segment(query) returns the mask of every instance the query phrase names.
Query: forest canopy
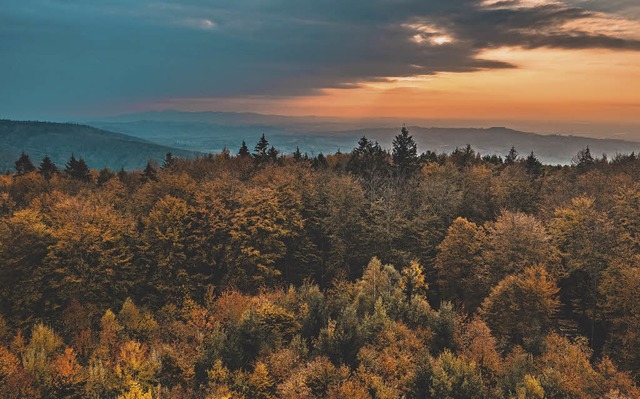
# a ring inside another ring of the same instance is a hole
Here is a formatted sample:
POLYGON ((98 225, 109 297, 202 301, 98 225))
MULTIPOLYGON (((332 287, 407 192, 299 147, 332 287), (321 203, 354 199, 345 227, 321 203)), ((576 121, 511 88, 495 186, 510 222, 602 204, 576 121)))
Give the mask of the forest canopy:
POLYGON ((187 160, 168 154, 162 166, 149 162, 143 171, 90 170, 79 153, 71 156, 67 165, 56 165, 47 157, 39 163, 23 153, 15 164, 16 173, 0 177, 0 398, 249 398, 640 398, 640 202, 640 162, 634 154, 597 158, 585 147, 568 166, 542 165, 533 153, 521 157, 514 148, 503 156, 482 156, 468 146, 447 154, 419 153, 409 131, 403 127, 389 151, 364 136, 350 153, 281 155, 264 135, 253 148, 244 141, 239 149, 187 160))

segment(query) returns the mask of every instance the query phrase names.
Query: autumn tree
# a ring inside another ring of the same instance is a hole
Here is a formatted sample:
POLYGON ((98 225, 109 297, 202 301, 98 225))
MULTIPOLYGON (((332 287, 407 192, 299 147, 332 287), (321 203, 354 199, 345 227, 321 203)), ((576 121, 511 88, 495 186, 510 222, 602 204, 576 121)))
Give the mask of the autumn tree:
POLYGON ((613 227, 606 214, 595 209, 594 199, 582 196, 573 199, 570 204, 556 210, 553 218, 550 223, 550 230, 553 241, 560 251, 563 263, 570 274, 568 282, 567 296, 575 312, 581 313, 584 318, 589 313, 590 328, 589 335, 593 343, 596 331, 596 323, 598 319, 598 303, 600 299, 598 293, 598 287, 602 280, 602 274, 607 268, 613 256, 613 227))
POLYGON ((559 290, 554 280, 545 269, 543 265, 526 268, 522 274, 508 276, 492 289, 491 294, 483 301, 479 314, 499 340, 502 348, 507 348, 511 345, 523 345, 530 351, 539 352, 541 347, 541 341, 552 326, 553 317, 558 310, 559 302, 557 295, 559 290))
POLYGON ((473 311, 482 299, 489 287, 481 282, 484 280, 483 271, 484 271, 482 253, 486 240, 485 232, 482 228, 464 218, 457 218, 449 228, 446 237, 438 247, 438 253, 435 264, 438 285, 442 299, 453 301, 462 305, 469 311, 473 311))
POLYGON ((504 211, 498 217, 495 222, 487 223, 487 234, 486 249, 482 255, 487 268, 485 276, 489 279, 488 283, 491 287, 508 275, 521 273, 525 268, 538 264, 543 264, 558 277, 563 274, 560 267, 560 259, 559 254, 544 226, 534 217, 523 213, 504 211))

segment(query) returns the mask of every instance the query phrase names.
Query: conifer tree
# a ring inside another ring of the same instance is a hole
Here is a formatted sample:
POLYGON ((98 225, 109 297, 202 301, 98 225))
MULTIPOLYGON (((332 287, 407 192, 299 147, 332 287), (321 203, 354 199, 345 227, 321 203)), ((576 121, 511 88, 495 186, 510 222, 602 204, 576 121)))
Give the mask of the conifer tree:
POLYGON ((278 150, 273 146, 272 145, 269 149, 268 153, 267 153, 269 161, 273 163, 277 162, 278 156, 278 150))
POLYGON ((36 169, 29 157, 25 152, 22 152, 20 157, 19 158, 15 163, 15 168, 17 172, 18 175, 22 175, 35 171, 36 169))
POLYGON ((90 181, 90 176, 89 169, 86 163, 82 158, 78 159, 72 154, 65 168, 65 173, 70 177, 78 180, 85 181, 90 181))
POLYGON ((38 169, 40 174, 47 180, 51 179, 53 175, 58 173, 58 169, 57 167, 48 156, 45 156, 42 161, 38 169))
POLYGON ((591 152, 588 146, 584 149, 579 151, 573 159, 572 162, 577 168, 581 172, 587 171, 594 166, 595 160, 591 153, 591 152))
POLYGON ((525 161, 525 165, 527 172, 527 173, 533 177, 537 177, 541 174, 542 170, 542 165, 541 163, 534 154, 533 150, 525 161))
POLYGON ((296 147, 296 151, 293 153, 293 157, 296 162, 301 160, 302 156, 302 155, 300 151, 299 147, 296 147))
POLYGON ((508 154, 505 158, 505 159, 504 163, 508 165, 514 165, 517 160, 519 154, 518 153, 514 146, 512 146, 508 154))
POLYGON ((258 163, 265 162, 269 157, 268 150, 269 152, 269 143, 264 134, 264 132, 260 139, 255 146, 254 151, 254 157, 258 163))
POLYGON ((400 134, 395 137, 393 141, 392 157, 395 165, 399 170, 400 176, 408 176, 414 173, 418 166, 417 146, 407 128, 403 126, 400 134))
POLYGON ((143 172, 144 179, 147 181, 156 181, 157 179, 157 173, 151 161, 148 161, 146 166, 143 172))
POLYGON ((238 156, 242 157, 242 158, 250 156, 250 153, 245 141, 243 139, 242 144, 238 152, 238 156))
POLYGON ((100 170, 97 181, 98 185, 102 185, 108 181, 115 176, 115 173, 108 168, 109 167, 104 167, 104 168, 100 170))
POLYGON ((172 153, 170 152, 168 152, 165 157, 165 159, 162 166, 162 170, 171 170, 175 165, 175 158, 174 158, 172 153))

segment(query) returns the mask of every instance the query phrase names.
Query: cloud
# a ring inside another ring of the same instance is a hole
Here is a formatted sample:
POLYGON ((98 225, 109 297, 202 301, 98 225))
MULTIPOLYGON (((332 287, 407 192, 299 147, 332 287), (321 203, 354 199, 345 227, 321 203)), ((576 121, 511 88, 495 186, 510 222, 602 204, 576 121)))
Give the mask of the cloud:
POLYGON ((322 89, 357 87, 359 83, 449 72, 467 72, 489 69, 518 67, 503 61, 481 58, 487 50, 503 47, 580 49, 640 50, 639 21, 623 17, 620 11, 632 6, 633 2, 607 2, 607 9, 595 8, 598 2, 541 0, 349 0, 249 0, 234 2, 219 0, 110 0, 102 1, 58 0, 24 0, 0 9, 0 86, 0 109, 14 113, 43 112, 58 113, 68 110, 83 112, 110 104, 144 102, 156 98, 172 98, 260 96, 296 96, 313 94, 322 89))
POLYGON ((217 28, 217 24, 209 19, 203 18, 186 18, 179 21, 182 25, 193 28, 205 30, 212 30, 217 28))

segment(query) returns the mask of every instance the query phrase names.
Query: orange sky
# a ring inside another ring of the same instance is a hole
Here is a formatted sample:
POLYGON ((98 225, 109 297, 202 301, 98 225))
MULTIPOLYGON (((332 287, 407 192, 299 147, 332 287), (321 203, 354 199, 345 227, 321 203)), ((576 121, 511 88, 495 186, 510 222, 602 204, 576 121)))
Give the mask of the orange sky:
POLYGON ((320 95, 278 99, 257 97, 232 99, 179 99, 157 104, 158 108, 187 108, 194 111, 214 109, 231 111, 239 110, 278 114, 357 117, 389 117, 452 119, 523 120, 634 123, 640 122, 640 52, 599 50, 564 50, 548 49, 526 50, 514 48, 501 48, 484 52, 479 58, 507 61, 519 67, 515 69, 500 69, 463 73, 442 73, 438 75, 397 79, 382 83, 365 83, 357 89, 325 89, 320 95))

